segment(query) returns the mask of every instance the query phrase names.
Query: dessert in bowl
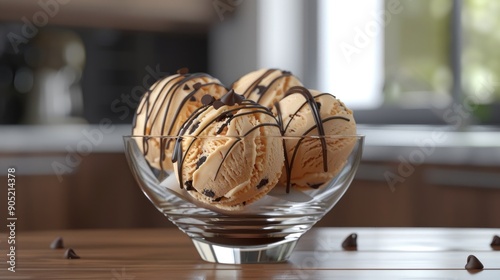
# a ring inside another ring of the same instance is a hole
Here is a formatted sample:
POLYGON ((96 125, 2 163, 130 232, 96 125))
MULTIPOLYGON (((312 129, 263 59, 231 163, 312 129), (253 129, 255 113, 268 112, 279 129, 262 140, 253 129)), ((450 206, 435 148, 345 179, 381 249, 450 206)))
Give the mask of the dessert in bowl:
POLYGON ((173 77, 164 78, 174 83, 167 86, 160 81, 161 91, 154 86, 143 98, 138 108, 132 135, 124 137, 126 156, 133 173, 142 190, 159 211, 191 238, 201 257, 207 261, 221 263, 251 263, 284 261, 288 259, 300 237, 327 213, 340 199, 350 185, 361 159, 364 137, 357 134, 352 111, 332 95, 322 93, 299 86, 292 86, 285 90, 282 97, 270 107, 259 103, 211 81, 206 84, 197 81, 191 86, 183 86, 195 78, 193 74, 181 73, 173 77), (174 124, 166 121, 167 111, 176 111, 173 119, 182 119, 182 123, 175 133, 155 135, 152 131, 163 131, 174 124), (174 110, 168 104, 175 100, 173 92, 178 92, 180 103, 202 102, 188 113, 183 112, 185 105, 180 105, 174 110), (206 90, 202 96, 197 93, 206 90))

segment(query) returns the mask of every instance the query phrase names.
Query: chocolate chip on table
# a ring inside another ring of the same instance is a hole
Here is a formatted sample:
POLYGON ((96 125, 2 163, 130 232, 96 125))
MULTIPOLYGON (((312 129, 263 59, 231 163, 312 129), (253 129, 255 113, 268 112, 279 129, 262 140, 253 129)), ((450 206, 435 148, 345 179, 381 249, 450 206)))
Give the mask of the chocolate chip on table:
POLYGON ((465 269, 470 270, 480 270, 484 268, 483 264, 473 255, 469 255, 467 259, 467 262, 465 266, 465 269))
POLYGON ((342 248, 346 250, 351 250, 349 251, 357 250, 357 234, 355 233, 351 233, 342 243, 342 248))
POLYGON ((493 249, 498 250, 500 250, 500 237, 497 235, 496 234, 493 238, 493 239, 490 245, 493 249))
POLYGON ((75 253, 73 249, 70 248, 66 250, 64 254, 64 258, 69 259, 80 259, 80 256, 79 256, 75 253))
POLYGON ((54 239, 50 245, 50 248, 53 249, 60 249, 64 248, 63 241, 62 237, 56 237, 58 238, 54 239))

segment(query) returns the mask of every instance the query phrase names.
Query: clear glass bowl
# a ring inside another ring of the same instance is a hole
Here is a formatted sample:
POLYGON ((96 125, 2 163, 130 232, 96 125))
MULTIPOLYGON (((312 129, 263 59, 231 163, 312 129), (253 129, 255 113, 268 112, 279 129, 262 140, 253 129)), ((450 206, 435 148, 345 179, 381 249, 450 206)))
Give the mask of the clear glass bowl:
MULTIPOLYGON (((360 162, 363 148, 364 136, 356 135, 354 136, 315 136, 293 137, 266 137, 268 141, 281 141, 285 143, 303 143, 314 141, 327 143, 328 156, 332 156, 329 151, 335 148, 338 141, 346 141, 350 143, 347 151, 335 158, 337 162, 336 170, 323 178, 327 178, 322 186, 316 185, 311 188, 295 187, 294 175, 303 171, 292 167, 290 176, 283 175, 278 183, 271 191, 255 202, 248 205, 242 211, 225 211, 197 201, 186 189, 180 187, 175 170, 168 164, 151 164, 151 158, 146 157, 143 152, 147 144, 147 149, 153 149, 153 143, 163 143, 160 147, 165 148, 176 141, 178 137, 160 136, 124 136, 126 157, 133 173, 143 192, 156 207, 160 211, 174 224, 191 238, 202 259, 209 262, 233 264, 252 263, 269 263, 286 261, 290 256, 299 238, 326 214, 339 201, 350 185, 360 162)), ((169 161, 171 157, 168 153, 163 156, 163 162, 169 161)), ((214 140, 232 137, 222 136, 213 136, 214 140)), ((323 162, 318 172, 323 172, 323 162)), ((289 163, 292 157, 288 156, 289 163)))

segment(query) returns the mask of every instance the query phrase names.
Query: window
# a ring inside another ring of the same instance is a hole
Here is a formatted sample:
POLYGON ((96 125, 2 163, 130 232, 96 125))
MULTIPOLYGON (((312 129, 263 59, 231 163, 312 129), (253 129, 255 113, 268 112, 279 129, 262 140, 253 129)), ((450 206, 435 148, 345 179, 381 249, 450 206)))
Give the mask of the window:
POLYGON ((500 123, 498 109, 500 102, 500 54, 497 49, 500 44, 500 2, 485 0, 418 0, 377 0, 373 1, 355 0, 348 1, 336 0, 318 0, 319 36, 319 75, 318 88, 336 93, 351 107, 356 110, 358 120, 363 123, 448 123, 442 112, 454 105, 465 104, 472 117, 471 123, 500 123))

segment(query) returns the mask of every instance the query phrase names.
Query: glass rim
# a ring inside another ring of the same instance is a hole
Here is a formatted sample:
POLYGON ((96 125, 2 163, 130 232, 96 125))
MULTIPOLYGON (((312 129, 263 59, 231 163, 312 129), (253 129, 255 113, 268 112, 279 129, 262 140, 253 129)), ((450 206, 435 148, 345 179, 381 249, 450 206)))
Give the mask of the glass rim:
MULTIPOLYGON (((136 138, 140 139, 145 138, 170 139, 187 138, 210 139, 221 138, 219 139, 228 138, 239 138, 246 137, 248 136, 234 135, 225 135, 201 136, 187 135, 181 136, 175 135, 177 136, 169 135, 165 136, 155 135, 123 135, 122 137, 125 139, 132 139, 136 138)), ((353 138, 360 139, 365 138, 365 135, 359 134, 355 134, 353 135, 314 135, 292 136, 283 136, 281 135, 277 136, 269 135, 265 135, 253 136, 253 138, 267 138, 288 139, 302 139, 307 138, 316 139, 327 138, 332 139, 339 138, 353 138)))

